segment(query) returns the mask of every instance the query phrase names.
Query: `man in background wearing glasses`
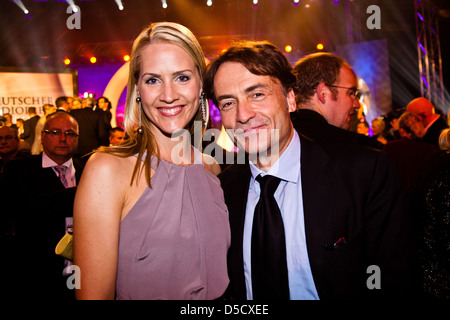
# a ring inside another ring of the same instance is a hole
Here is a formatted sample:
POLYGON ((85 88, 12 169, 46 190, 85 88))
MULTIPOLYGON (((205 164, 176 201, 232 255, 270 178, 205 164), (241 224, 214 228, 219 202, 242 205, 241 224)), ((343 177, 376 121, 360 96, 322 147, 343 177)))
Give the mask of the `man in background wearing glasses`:
POLYGON ((79 131, 77 122, 68 112, 55 112, 47 117, 41 137, 44 152, 23 159, 10 161, 4 169, 2 185, 2 194, 5 200, 5 214, 11 217, 15 233, 12 254, 6 260, 2 268, 7 267, 9 284, 8 292, 15 294, 15 298, 36 299, 65 299, 73 297, 73 293, 66 287, 66 280, 63 276, 64 259, 55 254, 55 246, 67 231, 67 227, 71 225, 72 209, 77 184, 81 176, 84 162, 73 157, 77 148, 79 131))
POLYGON ((296 97, 298 110, 292 114, 292 122, 300 127, 300 132, 314 141, 321 142, 337 141, 357 143, 373 147, 382 150, 382 145, 369 137, 348 131, 352 117, 360 107, 360 100, 361 93, 357 86, 357 78, 351 66, 343 58, 331 53, 314 53, 300 59, 294 66, 294 72, 297 78, 296 89, 296 97))

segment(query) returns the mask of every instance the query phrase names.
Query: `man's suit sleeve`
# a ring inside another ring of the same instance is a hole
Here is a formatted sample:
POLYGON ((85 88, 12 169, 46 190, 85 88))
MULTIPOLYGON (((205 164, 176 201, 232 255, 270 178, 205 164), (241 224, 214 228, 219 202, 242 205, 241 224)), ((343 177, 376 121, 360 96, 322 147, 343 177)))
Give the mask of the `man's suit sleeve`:
POLYGON ((380 292, 383 296, 402 297, 406 294, 411 293, 412 267, 414 248, 412 221, 412 217, 406 210, 405 198, 401 191, 396 171, 388 156, 383 152, 379 152, 378 157, 372 175, 367 198, 366 225, 367 248, 369 264, 379 266, 381 278, 381 290, 374 290, 375 294, 380 292))

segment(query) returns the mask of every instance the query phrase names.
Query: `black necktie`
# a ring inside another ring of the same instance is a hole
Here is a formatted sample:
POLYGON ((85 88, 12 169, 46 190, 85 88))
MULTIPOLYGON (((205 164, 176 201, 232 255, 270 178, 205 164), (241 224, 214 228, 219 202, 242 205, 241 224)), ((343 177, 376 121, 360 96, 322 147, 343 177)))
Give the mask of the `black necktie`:
POLYGON ((251 255, 252 283, 253 299, 289 299, 289 290, 284 226, 280 211, 275 199, 274 194, 281 180, 276 177, 268 175, 263 176, 259 175, 255 179, 260 183, 261 191, 260 198, 255 208, 252 232, 251 255))

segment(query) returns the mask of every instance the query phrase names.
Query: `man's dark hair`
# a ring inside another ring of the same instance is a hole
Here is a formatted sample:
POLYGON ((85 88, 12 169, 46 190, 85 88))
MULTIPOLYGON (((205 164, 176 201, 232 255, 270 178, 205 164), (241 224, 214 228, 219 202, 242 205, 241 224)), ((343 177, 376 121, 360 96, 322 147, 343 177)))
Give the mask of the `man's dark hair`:
MULTIPOLYGON (((300 105, 308 102, 315 93, 317 86, 321 83, 332 85, 338 81, 339 76, 342 66, 351 69, 350 65, 342 58, 332 53, 315 53, 304 57, 297 61, 293 68, 293 71, 297 79, 296 86, 296 100, 298 105, 300 105)), ((335 95, 337 94, 336 88, 330 87, 330 91, 335 95)))
POLYGON ((214 91, 214 78, 217 71, 222 64, 228 62, 235 62, 240 63, 246 67, 250 72, 256 75, 266 76, 270 76, 279 80, 283 88, 285 94, 295 86, 295 77, 292 72, 292 68, 289 62, 283 53, 273 44, 267 41, 252 41, 244 40, 232 44, 229 49, 220 55, 208 65, 204 83, 204 89, 207 97, 212 100, 217 106, 217 102, 214 91))
POLYGON ((55 104, 57 108, 58 108, 62 107, 64 103, 68 103, 67 97, 63 96, 58 97, 55 101, 55 104))

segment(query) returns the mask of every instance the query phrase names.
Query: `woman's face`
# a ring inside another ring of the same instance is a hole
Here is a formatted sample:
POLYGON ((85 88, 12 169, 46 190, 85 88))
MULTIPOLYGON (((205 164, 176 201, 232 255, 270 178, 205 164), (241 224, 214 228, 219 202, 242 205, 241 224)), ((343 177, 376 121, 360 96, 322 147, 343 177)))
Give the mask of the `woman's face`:
POLYGON ((169 136, 181 129, 185 129, 198 111, 200 95, 202 86, 200 76, 193 60, 186 51, 179 46, 174 44, 162 42, 148 44, 142 51, 141 64, 141 69, 137 85, 137 94, 141 98, 143 110, 153 125, 152 131, 157 137, 159 133, 169 136))

